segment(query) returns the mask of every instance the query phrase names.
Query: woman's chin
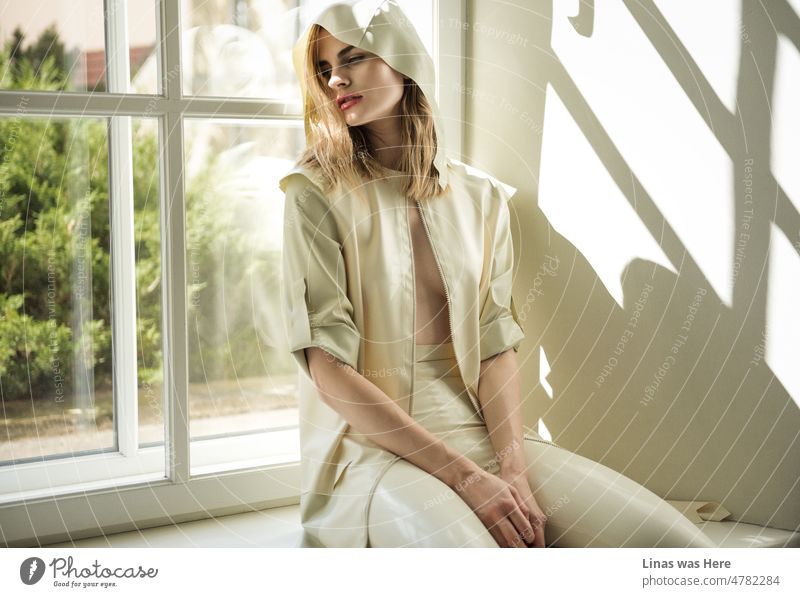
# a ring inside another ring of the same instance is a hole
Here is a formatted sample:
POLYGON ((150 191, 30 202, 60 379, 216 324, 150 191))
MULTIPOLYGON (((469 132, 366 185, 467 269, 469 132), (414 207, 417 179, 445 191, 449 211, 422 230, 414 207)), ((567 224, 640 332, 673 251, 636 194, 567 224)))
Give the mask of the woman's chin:
POLYGON ((344 120, 348 126, 357 126, 363 124, 365 124, 360 116, 356 113, 344 113, 344 120))

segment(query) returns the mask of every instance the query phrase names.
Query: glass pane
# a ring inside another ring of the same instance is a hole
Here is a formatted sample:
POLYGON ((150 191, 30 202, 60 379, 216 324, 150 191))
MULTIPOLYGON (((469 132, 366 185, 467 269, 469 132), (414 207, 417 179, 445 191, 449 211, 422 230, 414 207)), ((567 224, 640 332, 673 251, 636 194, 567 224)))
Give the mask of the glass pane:
MULTIPOLYGON (((104 4, 103 0, 81 0, 70 2, 59 0, 27 0, 23 2, 4 2, 1 13, 0 34, 3 50, 0 54, 0 89, 55 90, 79 92, 107 90, 104 4)), ((129 46, 127 50, 130 73, 130 88, 114 91, 140 93, 157 93, 156 30, 156 0, 128 0, 120 5, 127 6, 129 46)))
MULTIPOLYGON (((184 4, 182 46, 184 64, 183 93, 188 95, 271 98, 281 100, 297 100, 300 92, 292 62, 291 53, 292 46, 304 29, 305 22, 334 0, 311 1, 293 0, 266 2, 259 0, 229 0, 222 2, 209 2, 205 0, 186 0, 184 4)), ((432 0, 402 0, 398 2, 417 28, 430 53, 432 45, 432 0)))
POLYGON ((289 168, 305 142, 301 123, 283 123, 186 119, 187 267, 188 300, 190 435, 193 440, 297 425, 296 389, 297 370, 287 347, 280 304, 280 284, 283 208, 283 195, 276 182, 289 168))
MULTIPOLYGON (((112 374, 112 331, 108 120, 104 118, 29 118, 16 115, 0 118, 0 174, 0 387, 4 424, 0 446, 0 476, 11 464, 58 459, 117 450, 116 426, 125 422, 115 420, 112 374)), ((133 119, 132 145, 137 322, 138 382, 142 441, 163 441, 160 260, 157 119, 133 119)), ((111 479, 124 473, 123 469, 106 467, 95 475, 111 479)), ((48 471, 41 470, 42 487, 58 484, 48 471)), ((73 472, 70 483, 90 480, 73 472)), ((163 471, 163 457, 157 460, 163 471)))
POLYGON ((6 428, 0 452, 0 462, 65 454, 72 452, 113 448, 113 408, 111 390, 111 345, 109 300, 108 151, 106 119, 0 118, 0 137, 15 140, 1 148, 3 171, 0 181, 2 204, 0 247, 2 279, 0 298, 0 383, 6 428))
POLYGON ((134 232, 136 276, 137 350, 139 441, 140 447, 158 445, 164 447, 164 418, 163 385, 161 251, 160 220, 160 189, 158 139, 158 121, 154 119, 133 120, 132 141, 133 188, 134 196, 134 232))
POLYGON ((152 94, 163 93, 158 82, 158 57, 156 43, 157 39, 156 34, 157 15, 156 10, 158 0, 127 0, 127 26, 129 45, 130 93, 152 94))

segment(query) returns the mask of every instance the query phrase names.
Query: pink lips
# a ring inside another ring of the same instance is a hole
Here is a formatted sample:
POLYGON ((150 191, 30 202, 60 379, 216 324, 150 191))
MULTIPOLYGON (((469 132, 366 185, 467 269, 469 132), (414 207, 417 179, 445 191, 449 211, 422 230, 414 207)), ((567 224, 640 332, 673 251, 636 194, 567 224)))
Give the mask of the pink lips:
POLYGON ((345 110, 358 103, 363 98, 360 96, 356 96, 347 100, 341 104, 340 105, 341 110, 345 110))

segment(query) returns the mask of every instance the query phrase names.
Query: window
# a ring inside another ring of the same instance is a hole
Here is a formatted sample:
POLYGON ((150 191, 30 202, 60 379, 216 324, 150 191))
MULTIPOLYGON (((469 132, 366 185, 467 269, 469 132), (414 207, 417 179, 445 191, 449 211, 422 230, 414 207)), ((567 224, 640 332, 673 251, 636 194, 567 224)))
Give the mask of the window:
MULTIPOLYGON (((0 520, 6 545, 31 545, 141 526, 294 503, 299 495, 299 445, 295 391, 297 372, 284 343, 279 297, 283 197, 276 183, 304 144, 299 93, 291 61, 291 45, 305 26, 306 11, 317 12, 326 2, 234 0, 212 3, 195 0, 87 0, 87 13, 55 0, 33 0, 6 7, 0 32, 0 240, 0 389, 4 426, 0 449, 0 520)), ((447 24, 463 17, 463 4, 433 2, 401 1, 434 55, 444 57, 438 98, 448 127, 448 151, 460 158, 462 30, 447 24)))

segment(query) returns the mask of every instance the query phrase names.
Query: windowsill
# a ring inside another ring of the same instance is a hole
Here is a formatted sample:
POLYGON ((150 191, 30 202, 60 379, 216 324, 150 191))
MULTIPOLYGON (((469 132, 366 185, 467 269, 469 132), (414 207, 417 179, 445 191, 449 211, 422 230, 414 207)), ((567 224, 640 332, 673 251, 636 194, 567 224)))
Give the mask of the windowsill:
POLYGON ((300 522, 299 505, 295 504, 240 514, 211 518, 173 525, 168 525, 68 542, 43 545, 48 548, 118 548, 150 547, 161 548, 190 547, 300 547, 303 530, 300 522))
POLYGON ((185 482, 174 483, 167 479, 121 487, 106 487, 93 491, 83 490, 70 494, 0 505, 0 517, 3 521, 3 547, 33 547, 71 540, 89 539, 114 534, 217 518, 298 504, 300 491, 300 463, 290 463, 247 469, 235 469, 226 473, 192 477, 185 482))
MULTIPOLYGON (((191 547, 301 547, 303 531, 300 521, 299 505, 291 505, 252 512, 151 528, 140 531, 125 532, 71 542, 43 545, 48 548, 76 548, 191 547)), ((800 546, 800 533, 739 522, 725 521, 721 522, 705 522, 697 525, 720 548, 788 548, 800 546)))
MULTIPOLYGON (((135 456, 124 456, 117 452, 108 452, 8 466, 0 470, 0 486, 8 490, 0 498, 0 506, 90 491, 117 489, 135 484, 166 481, 164 445, 141 448, 135 456), (82 479, 78 484, 74 479, 82 479)), ((194 440, 190 446, 194 464, 191 471, 193 477, 244 470, 267 466, 300 463, 298 428, 291 428, 210 439, 194 440), (258 458, 242 459, 243 454, 262 454, 258 458)))

